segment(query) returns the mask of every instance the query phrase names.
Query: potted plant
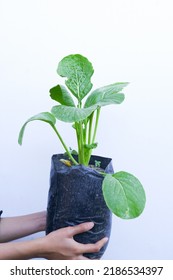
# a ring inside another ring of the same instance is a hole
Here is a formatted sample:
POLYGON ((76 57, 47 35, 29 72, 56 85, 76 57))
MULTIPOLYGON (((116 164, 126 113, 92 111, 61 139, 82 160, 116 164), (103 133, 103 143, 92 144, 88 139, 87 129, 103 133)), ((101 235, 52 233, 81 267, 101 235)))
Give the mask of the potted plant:
MULTIPOLYGON (((121 218, 126 219, 130 219, 138 217, 142 212, 145 206, 146 197, 143 187, 138 179, 132 174, 122 171, 114 173, 111 159, 109 158, 92 155, 93 149, 97 148, 96 136, 101 108, 111 104, 121 104, 124 99, 124 95, 122 91, 129 83, 114 83, 91 91, 92 87, 91 78, 94 72, 93 67, 87 58, 79 54, 66 56, 59 62, 57 72, 61 77, 66 77, 65 85, 57 85, 50 89, 50 97, 59 104, 52 107, 51 112, 43 112, 30 118, 25 122, 20 131, 18 141, 22 145, 23 134, 26 126, 29 122, 37 120, 44 121, 50 125, 59 139, 66 153, 52 156, 47 213, 47 233, 59 228, 77 224, 82 222, 93 221, 95 224, 94 228, 88 232, 74 236, 76 240, 83 243, 88 243, 95 242, 105 236, 110 236, 111 228, 111 221, 112 213, 121 218), (77 152, 68 147, 57 129, 56 124, 56 120, 71 123, 77 140, 77 152)), ((86 254, 86 256, 92 259, 99 259, 103 254, 107 245, 105 245, 100 252, 92 254, 86 254)))

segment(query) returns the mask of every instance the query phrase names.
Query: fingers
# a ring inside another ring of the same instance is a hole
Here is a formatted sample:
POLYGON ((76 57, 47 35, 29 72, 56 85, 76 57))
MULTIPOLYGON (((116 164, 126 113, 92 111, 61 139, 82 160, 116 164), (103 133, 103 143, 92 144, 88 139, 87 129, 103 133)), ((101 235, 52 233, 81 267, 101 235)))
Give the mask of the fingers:
POLYGON ((88 231, 92 228, 93 228, 94 224, 93 222, 85 222, 87 223, 83 223, 72 227, 69 227, 69 237, 73 237, 74 235, 88 231))
POLYGON ((103 238, 96 243, 95 246, 100 250, 108 241, 108 237, 105 237, 103 238))
POLYGON ((79 256, 74 259, 77 260, 90 260, 82 255, 79 255, 79 256))
POLYGON ((90 253, 99 252, 102 247, 108 242, 108 238, 106 237, 104 237, 104 238, 100 240, 94 244, 79 244, 81 245, 80 248, 81 252, 80 252, 81 254, 86 253, 90 253))
MULTIPOLYGON (((81 255, 85 253, 90 253, 99 252, 102 247, 107 243, 108 239, 109 238, 105 237, 103 238, 95 243, 96 244, 83 244, 76 242, 77 247, 76 250, 78 256, 83 259, 88 259, 81 255)), ((68 227, 68 237, 73 238, 74 235, 88 231, 92 228, 93 228, 94 224, 93 222, 85 222, 87 223, 78 224, 80 225, 72 226, 68 227)))

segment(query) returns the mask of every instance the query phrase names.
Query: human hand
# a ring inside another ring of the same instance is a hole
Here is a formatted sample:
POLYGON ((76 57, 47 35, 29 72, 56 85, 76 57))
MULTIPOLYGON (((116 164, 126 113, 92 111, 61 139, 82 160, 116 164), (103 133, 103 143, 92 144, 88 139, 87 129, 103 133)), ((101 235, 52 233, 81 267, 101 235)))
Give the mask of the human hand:
POLYGON ((82 255, 85 253, 92 253, 100 251, 100 250, 108 240, 108 238, 106 237, 100 240, 94 244, 83 244, 76 242, 73 238, 74 235, 90 230, 94 225, 94 223, 92 222, 86 222, 88 223, 83 223, 75 226, 71 226, 64 228, 59 229, 50 233, 46 236, 42 238, 42 256, 40 256, 50 260, 56 260, 54 259, 63 260, 81 260, 88 259, 82 255))

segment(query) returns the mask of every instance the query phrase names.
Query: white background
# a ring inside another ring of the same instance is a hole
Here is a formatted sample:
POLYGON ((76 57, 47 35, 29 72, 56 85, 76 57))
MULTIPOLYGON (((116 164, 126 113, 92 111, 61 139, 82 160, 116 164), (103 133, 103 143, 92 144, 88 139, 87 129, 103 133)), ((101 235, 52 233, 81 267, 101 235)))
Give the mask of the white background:
MULTIPOLYGON (((23 146, 19 147, 17 140, 20 127, 26 119, 35 114, 44 111, 48 111, 54 103, 49 99, 49 89, 59 83, 64 82, 55 72, 59 61, 68 54, 79 53, 87 57, 93 64, 95 71, 93 78, 94 88, 103 86, 115 82, 129 81, 130 85, 125 89, 126 98, 123 104, 103 108, 101 116, 97 140, 100 144, 95 153, 113 158, 114 167, 115 171, 124 170, 136 175, 143 184, 146 191, 147 199, 146 209, 140 218, 134 220, 126 221, 114 217, 111 239, 103 259, 173 259, 173 205, 172 201, 173 193, 173 181, 172 177, 173 161, 173 115, 172 104, 173 85, 172 81, 173 65, 173 36, 172 1, 146 0, 108 0, 104 1, 56 0, 0 0, 0 206, 4 211, 4 216, 11 216, 29 213, 46 209, 49 181, 50 159, 52 154, 62 152, 62 148, 50 127, 43 122, 36 122, 28 125, 24 139, 23 146)), ((75 147, 76 142, 70 125, 59 122, 58 126, 68 146, 75 147)))

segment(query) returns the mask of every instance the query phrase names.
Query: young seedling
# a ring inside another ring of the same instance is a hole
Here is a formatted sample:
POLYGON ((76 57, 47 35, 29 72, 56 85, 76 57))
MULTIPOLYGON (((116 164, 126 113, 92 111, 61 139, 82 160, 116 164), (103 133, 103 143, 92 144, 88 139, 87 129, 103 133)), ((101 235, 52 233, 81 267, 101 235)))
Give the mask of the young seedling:
MULTIPOLYGON (((50 89, 50 97, 59 104, 54 106, 53 106, 50 112, 43 112, 30 118, 25 122, 20 131, 18 141, 21 145, 26 125, 30 122, 36 120, 47 122, 52 128, 58 137, 65 151, 73 165, 81 164, 85 166, 89 165, 91 155, 93 150, 97 147, 96 138, 100 114, 102 107, 113 104, 121 104, 124 100, 125 97, 122 91, 128 84, 127 82, 114 83, 91 91, 92 87, 91 78, 94 72, 93 66, 92 65, 87 58, 79 54, 71 55, 65 57, 59 62, 57 72, 61 77, 66 78, 65 83, 66 86, 59 84, 50 89), (78 160, 77 161, 72 152, 65 143, 56 126, 56 120, 71 123, 76 135, 78 160)), ((102 173, 104 177, 103 184, 103 195, 107 205, 113 213, 119 217, 126 219, 135 218, 141 214, 145 206, 146 199, 144 190, 141 184, 137 178, 131 174, 123 171, 113 174, 106 174, 102 173)), ((70 167, 70 163, 66 161, 66 165, 70 167)), ((99 165, 98 161, 95 165, 99 165)))

